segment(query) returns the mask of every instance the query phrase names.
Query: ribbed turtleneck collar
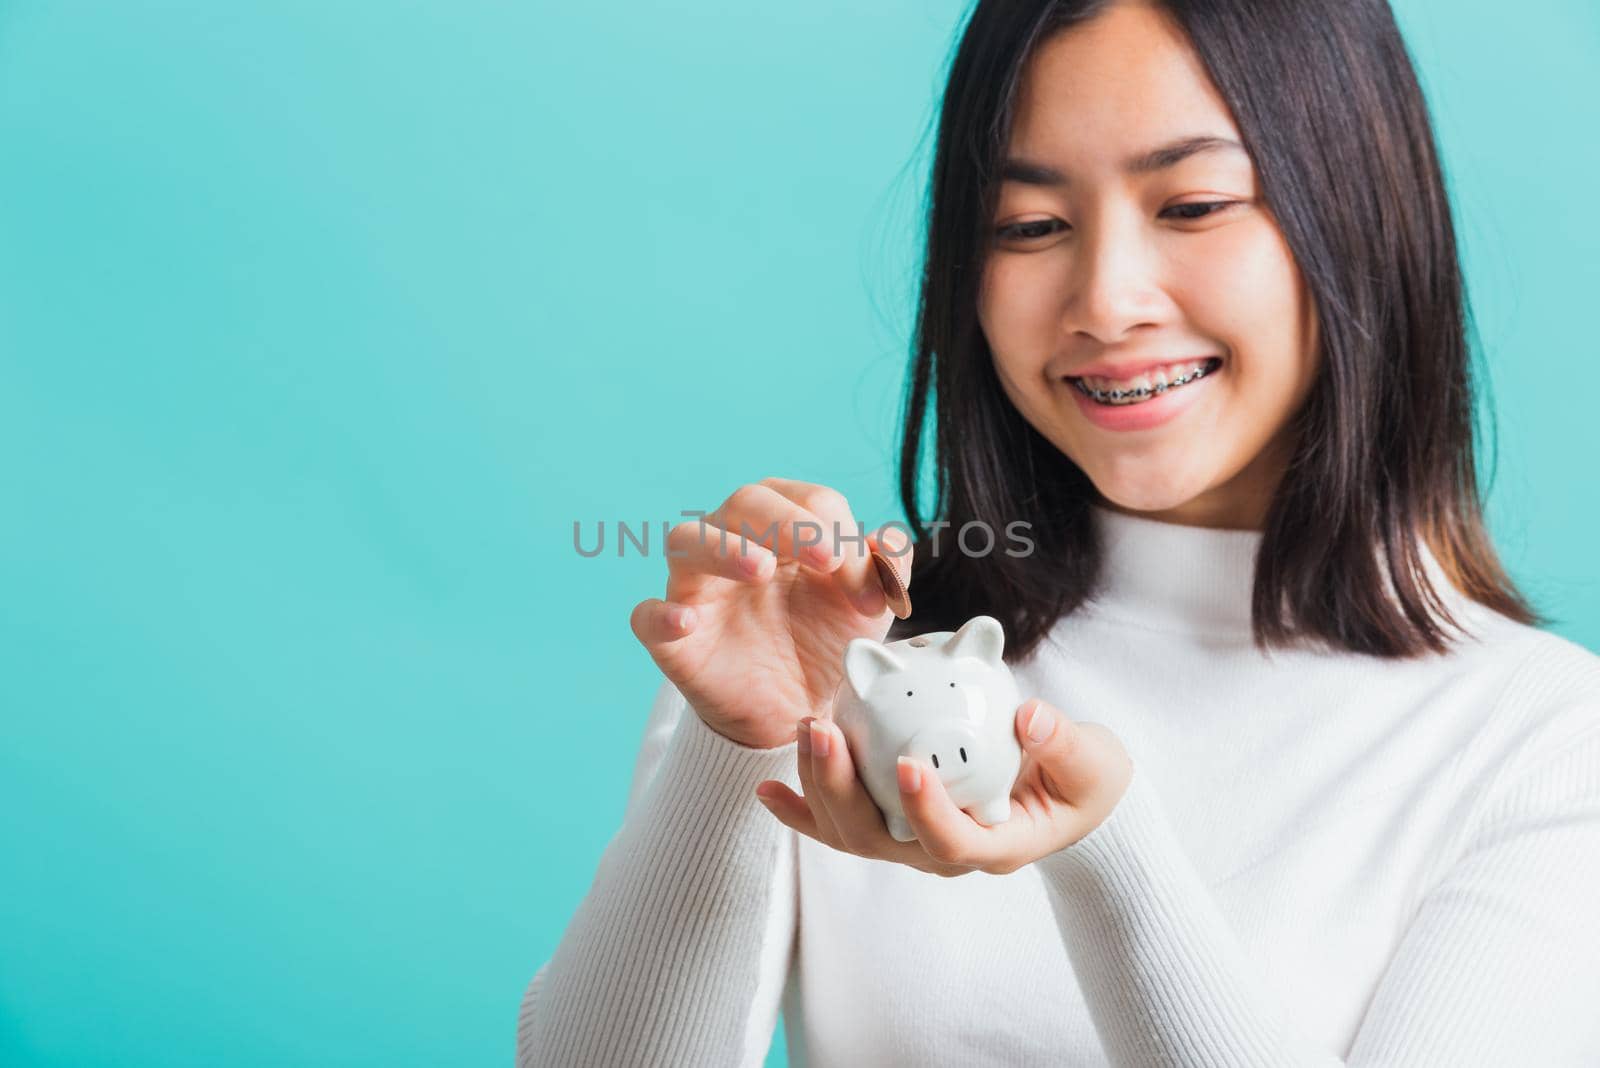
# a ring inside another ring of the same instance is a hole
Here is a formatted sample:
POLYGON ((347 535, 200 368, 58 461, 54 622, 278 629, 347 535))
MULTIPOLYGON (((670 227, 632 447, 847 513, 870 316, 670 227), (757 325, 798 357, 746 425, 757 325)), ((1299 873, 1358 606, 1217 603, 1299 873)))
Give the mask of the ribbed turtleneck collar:
MULTIPOLYGON (((1197 633, 1250 635, 1256 555, 1264 536, 1261 531, 1215 529, 1168 523, 1091 506, 1091 513, 1102 544, 1101 570, 1097 589, 1091 600, 1093 612, 1164 630, 1197 633)), ((1457 623, 1469 633, 1486 624, 1496 614, 1458 591, 1425 542, 1418 547, 1426 576, 1457 623)))
POLYGON ((1263 536, 1260 531, 1215 529, 1182 525, 1132 516, 1094 505, 1092 512, 1102 546, 1101 577, 1093 601, 1095 611, 1161 628, 1209 632, 1249 632, 1256 552, 1263 536))

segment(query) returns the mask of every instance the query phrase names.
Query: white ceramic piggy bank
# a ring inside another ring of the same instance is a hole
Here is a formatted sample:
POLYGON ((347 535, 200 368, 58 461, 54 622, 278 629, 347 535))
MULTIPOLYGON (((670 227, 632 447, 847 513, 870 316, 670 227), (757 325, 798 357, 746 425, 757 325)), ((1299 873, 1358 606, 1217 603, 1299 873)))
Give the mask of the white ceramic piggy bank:
POLYGON ((956 806, 967 809, 984 826, 1004 822, 1010 816, 1010 791, 1019 772, 1022 754, 1012 724, 1022 699, 1014 678, 1002 659, 1004 632, 998 620, 979 614, 956 631, 937 631, 883 644, 862 637, 851 641, 844 652, 844 677, 835 696, 833 717, 847 740, 857 773, 883 814, 890 834, 901 842, 916 838, 903 813, 897 781, 897 758, 902 755, 914 757, 937 774, 956 806))

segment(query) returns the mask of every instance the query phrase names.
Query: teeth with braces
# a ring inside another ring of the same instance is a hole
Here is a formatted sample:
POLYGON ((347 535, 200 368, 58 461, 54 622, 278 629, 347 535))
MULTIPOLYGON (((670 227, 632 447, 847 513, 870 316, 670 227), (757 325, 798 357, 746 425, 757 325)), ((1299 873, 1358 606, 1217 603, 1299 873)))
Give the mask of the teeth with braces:
POLYGON ((1141 400, 1187 384, 1209 373, 1212 365, 1208 361, 1187 374, 1178 376, 1165 383, 1158 383, 1149 388, 1143 387, 1127 390, 1115 390, 1103 391, 1086 386, 1081 379, 1074 379, 1073 384, 1082 392, 1098 402, 1119 401, 1132 398, 1141 400))

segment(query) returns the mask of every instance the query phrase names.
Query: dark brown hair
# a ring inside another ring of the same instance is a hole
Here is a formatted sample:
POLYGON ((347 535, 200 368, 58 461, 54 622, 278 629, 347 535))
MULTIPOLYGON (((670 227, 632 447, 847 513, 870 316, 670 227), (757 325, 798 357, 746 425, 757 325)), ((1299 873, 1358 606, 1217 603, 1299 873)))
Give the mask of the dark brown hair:
MULTIPOLYGON (((1443 651, 1458 624, 1424 571, 1424 544, 1462 594, 1523 623, 1539 620, 1501 566, 1485 529, 1476 470, 1471 327, 1450 210, 1425 100, 1387 0, 1165 0, 1160 5, 1183 29, 1234 116, 1272 212, 1313 295, 1323 358, 1317 380, 1297 420, 1297 450, 1269 508, 1256 565, 1252 605, 1255 642, 1264 649, 1309 639, 1339 649, 1391 658, 1443 651)), ((1093 595, 1100 559, 1089 505, 1100 498, 1083 471, 1023 419, 1001 389, 977 316, 977 299, 1016 93, 1026 61, 1043 40, 1104 10, 1105 0, 978 0, 956 48, 941 104, 925 225, 926 246, 899 459, 900 497, 917 545, 912 585, 915 613, 890 636, 957 627, 974 614, 991 614, 1006 626, 1008 661, 1026 657, 1061 615, 1093 595), (951 552, 950 537, 966 523, 980 520, 997 534, 1019 519, 1036 548, 1027 557, 951 552), (931 517, 946 524, 937 558, 918 498, 924 435, 931 430, 935 497, 931 517)))

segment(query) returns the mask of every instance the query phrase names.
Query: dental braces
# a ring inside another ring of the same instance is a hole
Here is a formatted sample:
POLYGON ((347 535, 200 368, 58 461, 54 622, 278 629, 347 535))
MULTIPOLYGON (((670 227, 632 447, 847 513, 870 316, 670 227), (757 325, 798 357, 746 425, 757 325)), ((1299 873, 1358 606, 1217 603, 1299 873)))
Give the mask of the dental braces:
POLYGON ((1099 402, 1116 401, 1128 398, 1145 398, 1163 393, 1170 389, 1185 385, 1209 373, 1209 364, 1203 364, 1191 372, 1177 377, 1166 383, 1159 383, 1151 387, 1140 387, 1129 390, 1117 390, 1103 391, 1089 387, 1080 379, 1074 380, 1074 385, 1082 392, 1099 402))

